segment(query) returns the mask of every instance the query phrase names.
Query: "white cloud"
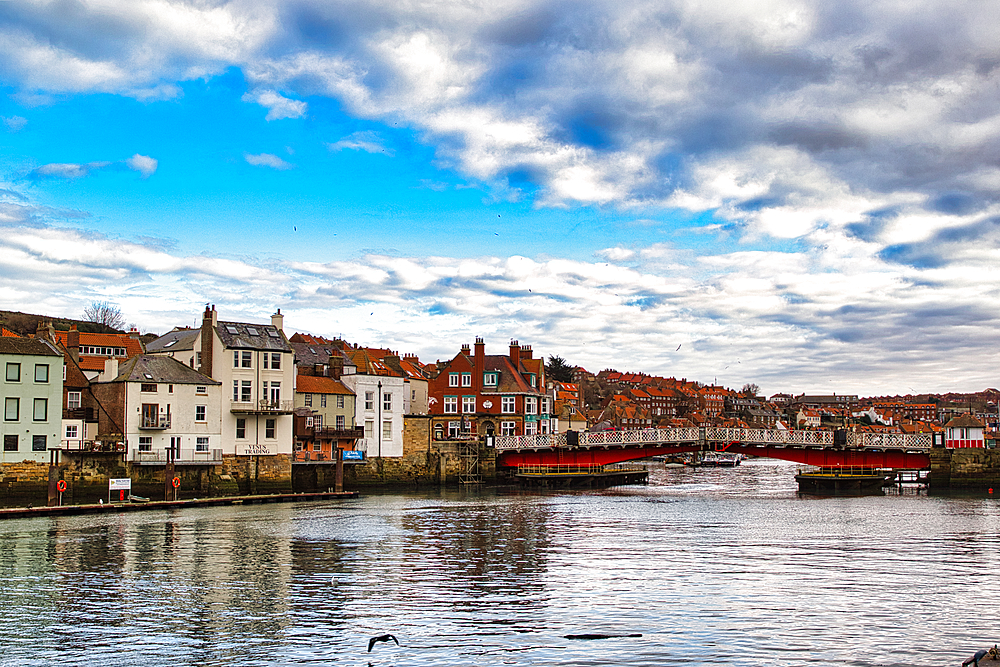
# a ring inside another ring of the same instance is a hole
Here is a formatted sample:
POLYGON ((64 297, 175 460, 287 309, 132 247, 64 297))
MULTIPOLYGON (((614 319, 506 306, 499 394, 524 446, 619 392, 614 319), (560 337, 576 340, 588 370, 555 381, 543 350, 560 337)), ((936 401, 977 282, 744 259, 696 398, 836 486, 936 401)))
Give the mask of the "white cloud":
POLYGON ((12 116, 10 117, 2 117, 2 121, 9 131, 15 133, 23 129, 27 124, 28 120, 20 116, 12 116))
POLYGON ((148 178, 158 169, 158 161, 154 158, 136 153, 125 162, 130 169, 140 172, 143 178, 148 178))
POLYGON ((264 166, 280 170, 287 170, 293 168, 294 165, 273 154, 263 153, 254 155, 246 153, 244 157, 247 163, 256 166, 264 166))
POLYGON ((394 150, 386 146, 384 140, 377 132, 371 131, 359 131, 346 136, 335 142, 326 144, 330 150, 339 151, 344 149, 365 151, 366 152, 376 154, 380 153, 392 156, 395 154, 394 150))
POLYGON ((299 100, 294 100, 284 97, 271 89, 245 93, 241 100, 255 102, 269 109, 265 119, 269 121, 287 118, 301 118, 306 114, 307 104, 299 100))

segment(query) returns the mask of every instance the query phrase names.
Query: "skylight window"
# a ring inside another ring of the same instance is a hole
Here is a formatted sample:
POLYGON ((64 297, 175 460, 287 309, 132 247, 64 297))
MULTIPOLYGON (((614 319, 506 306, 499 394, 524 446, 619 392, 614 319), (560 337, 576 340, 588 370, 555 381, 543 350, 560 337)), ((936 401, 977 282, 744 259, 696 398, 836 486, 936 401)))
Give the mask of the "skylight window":
POLYGON ((249 335, 254 336, 258 336, 259 334, 258 330, 255 328, 251 327, 247 327, 247 331, 249 335))
POLYGON ((144 377, 151 380, 153 379, 153 376, 149 373, 143 373, 144 377))
POLYGON ((178 342, 178 340, 176 339, 174 339, 165 344, 164 348, 170 347, 178 342))
POLYGON ((231 325, 226 325, 226 329, 230 334, 234 334, 234 335, 239 333, 239 331, 236 327, 231 325))
POLYGON ((267 332, 269 336, 274 338, 278 338, 280 337, 276 329, 268 329, 267 332))

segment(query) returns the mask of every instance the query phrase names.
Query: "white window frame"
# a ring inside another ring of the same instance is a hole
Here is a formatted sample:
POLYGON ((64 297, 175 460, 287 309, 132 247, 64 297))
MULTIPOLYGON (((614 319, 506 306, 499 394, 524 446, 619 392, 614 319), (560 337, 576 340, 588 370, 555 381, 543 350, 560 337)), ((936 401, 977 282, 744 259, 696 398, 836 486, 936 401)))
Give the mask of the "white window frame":
POLYGON ((512 421, 501 421, 499 435, 504 436, 511 436, 515 435, 516 431, 516 422, 512 421))
POLYGON ((501 414, 516 414, 516 396, 503 396, 501 399, 501 414))
POLYGON ((443 408, 444 414, 458 414, 458 396, 444 396, 443 408))
POLYGON ((458 387, 460 380, 460 373, 449 373, 449 378, 448 387, 458 387))
POLYGON ((81 407, 82 403, 82 392, 68 391, 67 394, 67 409, 77 409, 81 407))
POLYGON ((472 373, 461 373, 461 387, 472 387, 472 373))
POLYGON ((462 396, 462 410, 463 414, 474 414, 476 411, 476 396, 462 396))
POLYGON ((525 408, 525 415, 533 415, 537 414, 537 397, 530 396, 526 396, 524 400, 525 408))

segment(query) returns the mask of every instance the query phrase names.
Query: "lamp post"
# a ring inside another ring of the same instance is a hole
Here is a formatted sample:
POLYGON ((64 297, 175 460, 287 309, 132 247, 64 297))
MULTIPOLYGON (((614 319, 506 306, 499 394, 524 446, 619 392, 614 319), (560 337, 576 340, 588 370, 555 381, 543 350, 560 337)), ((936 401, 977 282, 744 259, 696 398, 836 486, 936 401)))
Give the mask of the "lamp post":
POLYGON ((382 471, 381 451, 382 433, 382 384, 380 379, 377 384, 378 390, 378 394, 377 398, 378 404, 378 421, 376 425, 376 428, 378 436, 378 448, 379 470, 380 478, 382 471))

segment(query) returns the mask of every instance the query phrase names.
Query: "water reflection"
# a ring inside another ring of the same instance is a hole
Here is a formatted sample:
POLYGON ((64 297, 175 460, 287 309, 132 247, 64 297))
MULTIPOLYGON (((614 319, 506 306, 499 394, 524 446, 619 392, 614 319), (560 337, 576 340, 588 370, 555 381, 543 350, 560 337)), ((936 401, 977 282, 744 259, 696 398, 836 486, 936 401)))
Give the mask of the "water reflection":
POLYGON ((954 663, 998 639, 991 614, 1000 521, 997 502, 991 499, 952 499, 910 494, 857 498, 802 498, 795 493, 792 466, 771 462, 750 462, 735 470, 653 469, 649 486, 567 494, 485 493, 371 496, 347 502, 200 509, 0 522, 0 665, 47 664, 300 665, 304 664, 395 665, 683 665, 704 661, 735 665, 936 665, 954 663), (644 636, 579 643, 562 636, 589 632, 640 633, 644 636), (380 644, 367 653, 368 638, 386 631, 399 636, 402 646, 380 644))

